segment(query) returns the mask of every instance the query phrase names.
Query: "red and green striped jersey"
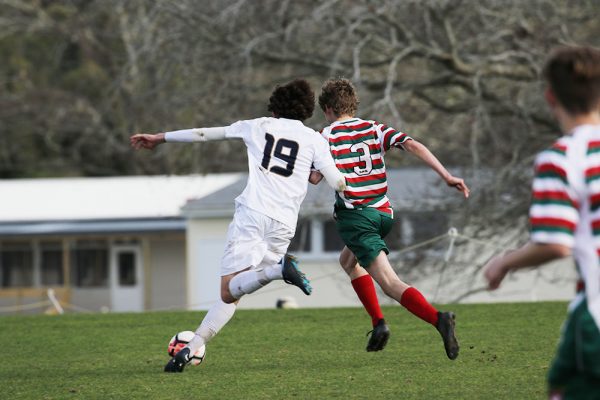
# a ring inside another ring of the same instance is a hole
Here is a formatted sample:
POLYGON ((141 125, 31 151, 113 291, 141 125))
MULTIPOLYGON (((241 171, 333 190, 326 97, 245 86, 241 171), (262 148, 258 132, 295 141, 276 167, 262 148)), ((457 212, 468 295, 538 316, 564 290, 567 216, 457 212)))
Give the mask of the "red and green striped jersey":
POLYGON ((600 328, 600 125, 583 125, 574 129, 572 133, 559 139, 548 149, 540 153, 536 159, 532 201, 530 212, 531 240, 536 243, 559 244, 572 248, 580 276, 585 283, 585 290, 590 312, 594 317, 596 323, 600 328))
POLYGON ((387 181, 384 158, 384 153, 391 148, 396 147, 403 148, 402 144, 411 139, 409 136, 392 128, 374 121, 356 118, 334 122, 323 130, 322 134, 329 143, 331 153, 340 172, 345 176, 347 183, 347 189, 342 193, 336 193, 336 207, 348 209, 359 209, 367 207, 371 207, 389 215, 393 215, 392 208, 387 195, 387 181))

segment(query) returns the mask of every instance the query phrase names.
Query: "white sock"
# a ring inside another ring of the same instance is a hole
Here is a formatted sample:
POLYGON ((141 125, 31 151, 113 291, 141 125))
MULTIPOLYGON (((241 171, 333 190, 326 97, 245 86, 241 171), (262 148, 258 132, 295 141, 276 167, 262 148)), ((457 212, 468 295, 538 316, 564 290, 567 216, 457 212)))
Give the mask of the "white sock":
POLYGON ((252 293, 268 284, 271 280, 267 276, 263 268, 259 270, 250 270, 240 273, 232 278, 229 283, 229 288, 230 292, 234 298, 239 299, 244 295, 252 293))
POLYGON ((201 346, 206 344, 225 326, 235 313, 236 307, 235 303, 228 304, 219 299, 217 303, 210 308, 199 326, 195 332, 194 338, 188 343, 186 347, 190 348, 191 354, 194 354, 201 346))
POLYGON ((266 267, 264 270, 267 277, 270 281, 275 280, 279 280, 283 279, 283 266, 281 262, 270 267, 266 267))
POLYGON ((233 297, 240 299, 243 295, 252 293, 270 283, 272 280, 283 279, 282 272, 282 263, 278 263, 273 266, 260 269, 249 270, 241 273, 232 278, 229 284, 229 290, 233 297))

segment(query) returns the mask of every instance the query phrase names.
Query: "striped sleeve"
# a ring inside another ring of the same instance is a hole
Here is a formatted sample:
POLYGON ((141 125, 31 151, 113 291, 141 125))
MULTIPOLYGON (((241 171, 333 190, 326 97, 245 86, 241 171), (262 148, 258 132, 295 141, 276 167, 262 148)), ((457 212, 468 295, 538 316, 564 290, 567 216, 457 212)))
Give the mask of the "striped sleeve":
POLYGON ((387 151, 393 147, 397 147, 404 150, 403 144, 408 140, 413 139, 406 134, 398 131, 393 128, 386 125, 374 121, 374 125, 376 126, 383 152, 387 151))
POLYGON ((530 219, 531 241, 538 243, 559 244, 570 247, 574 246, 574 235, 579 219, 579 205, 574 191, 569 185, 567 169, 566 147, 556 144, 550 149, 540 153, 536 159, 533 186, 532 200, 529 215, 530 219))

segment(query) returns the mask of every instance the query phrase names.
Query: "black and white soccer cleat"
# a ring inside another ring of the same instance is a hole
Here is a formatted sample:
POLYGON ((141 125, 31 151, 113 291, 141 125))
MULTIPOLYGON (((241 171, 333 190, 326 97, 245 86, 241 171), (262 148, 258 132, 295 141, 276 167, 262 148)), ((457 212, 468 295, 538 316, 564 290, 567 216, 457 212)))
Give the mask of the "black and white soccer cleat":
POLYGON ((181 350, 165 365, 164 370, 166 372, 173 372, 171 373, 179 372, 183 372, 185 366, 190 360, 190 348, 185 347, 181 350))

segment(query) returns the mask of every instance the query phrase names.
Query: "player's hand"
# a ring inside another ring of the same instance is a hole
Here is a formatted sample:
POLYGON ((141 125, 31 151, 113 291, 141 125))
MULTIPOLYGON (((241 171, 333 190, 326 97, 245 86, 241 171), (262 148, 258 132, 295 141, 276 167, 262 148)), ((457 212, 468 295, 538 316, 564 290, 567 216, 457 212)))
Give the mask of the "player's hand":
POLYGON ((497 255, 492 258, 488 261, 484 267, 484 276, 488 283, 488 290, 494 290, 498 288, 508 272, 507 266, 505 262, 504 255, 497 255))
POLYGON ((157 146, 165 142, 164 133, 160 133, 156 134, 135 134, 130 137, 130 143, 133 148, 137 149, 141 149, 143 148, 151 150, 157 146))
POLYGON ((451 176, 446 179, 447 186, 454 187, 459 191, 462 192, 465 198, 469 198, 470 191, 463 179, 452 176, 451 176))
POLYGON ((309 182, 314 185, 316 185, 323 179, 323 175, 318 171, 314 170, 313 172, 312 170, 309 176, 309 182))

